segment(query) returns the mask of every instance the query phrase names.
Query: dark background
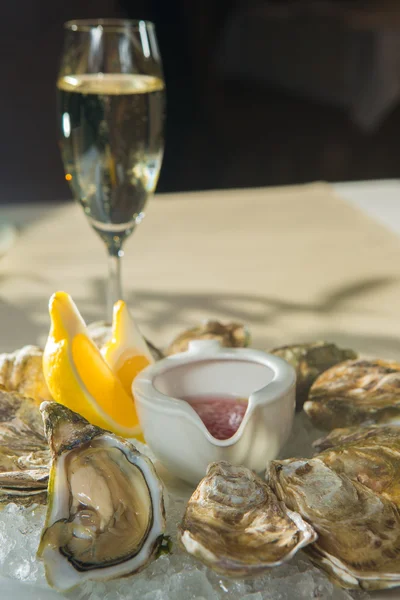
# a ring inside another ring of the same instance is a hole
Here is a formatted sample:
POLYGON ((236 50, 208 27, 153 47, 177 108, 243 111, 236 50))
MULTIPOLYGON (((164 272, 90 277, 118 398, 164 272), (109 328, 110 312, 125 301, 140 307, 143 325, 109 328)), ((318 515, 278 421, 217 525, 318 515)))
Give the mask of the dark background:
MULTIPOLYGON (((280 185, 319 180, 338 181, 397 177, 400 171, 399 156, 400 109, 394 100, 380 119, 371 126, 360 126, 346 104, 335 98, 335 87, 343 84, 343 73, 348 71, 352 49, 362 39, 362 67, 367 73, 378 31, 400 32, 400 9, 392 2, 336 2, 341 12, 324 13, 315 19, 301 9, 310 3, 279 2, 275 4, 297 6, 299 10, 288 31, 284 18, 277 21, 268 17, 273 2, 237 2, 230 0, 119 0, 68 0, 16 0, 1 6, 0 32, 2 85, 1 89, 0 202, 51 201, 69 198, 71 194, 65 182, 57 145, 57 118, 55 100, 55 83, 62 44, 62 23, 71 18, 120 17, 149 19, 155 22, 163 60, 167 87, 168 111, 165 158, 158 188, 162 192, 215 188, 280 185), (302 82, 311 68, 310 79, 317 88, 328 75, 330 90, 311 94, 302 82), (361 9, 361 22, 344 19, 342 9, 361 9), (236 34, 228 27, 236 13, 236 34), (251 5, 251 17, 239 15, 251 5)), ((371 71, 370 85, 379 85, 379 78, 371 71)))

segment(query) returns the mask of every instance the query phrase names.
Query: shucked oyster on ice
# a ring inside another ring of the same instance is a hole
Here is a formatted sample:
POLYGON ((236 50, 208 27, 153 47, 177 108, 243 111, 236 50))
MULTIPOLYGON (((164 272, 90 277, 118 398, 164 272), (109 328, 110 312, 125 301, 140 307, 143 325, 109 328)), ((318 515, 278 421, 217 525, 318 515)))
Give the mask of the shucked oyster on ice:
POLYGON ((248 347, 250 340, 250 334, 248 330, 244 325, 237 323, 222 323, 210 320, 201 325, 194 327, 183 332, 174 339, 165 351, 165 355, 172 355, 177 353, 184 352, 188 349, 189 342, 195 340, 202 340, 215 339, 219 341, 223 347, 248 347))
POLYGON ((380 448, 376 446, 369 451, 369 468, 356 449, 343 451, 336 456, 328 452, 308 460, 296 458, 271 462, 268 481, 275 493, 291 510, 299 512, 303 518, 313 526, 318 535, 317 541, 305 549, 311 560, 327 572, 331 579, 345 588, 382 589, 400 585, 400 514, 398 505, 389 498, 395 497, 393 484, 395 478, 399 479, 400 461, 394 471, 394 460, 384 472, 380 448), (375 464, 377 468, 374 475, 375 464))
POLYGON ((224 575, 238 577, 256 575, 271 567, 276 566, 291 558, 301 548, 314 541, 316 537, 314 530, 297 514, 287 509, 274 495, 268 485, 247 468, 233 466, 225 461, 209 464, 206 476, 200 483, 190 499, 178 533, 178 539, 185 549, 214 570, 224 575))
POLYGON ((44 403, 41 407, 52 458, 48 492, 48 507, 46 521, 37 555, 45 562, 46 576, 50 584, 63 592, 88 579, 105 580, 132 574, 143 569, 156 554, 162 542, 165 528, 165 516, 162 485, 150 460, 141 454, 127 441, 92 425, 77 414, 57 403, 44 403))
POLYGON ((397 422, 400 424, 400 364, 394 361, 376 360, 356 360, 342 363, 333 367, 321 375, 315 382, 310 391, 308 400, 304 405, 304 410, 317 428, 330 430, 358 425, 381 424, 397 422))
POLYGON ((0 384, 10 391, 16 391, 22 394, 30 397, 36 400, 38 404, 46 400, 50 400, 51 396, 46 384, 42 367, 43 350, 33 345, 27 345, 11 353, 4 353, 0 354, 0 384))
POLYGON ((17 393, 8 391, 3 388, 0 392, 0 504, 8 502, 14 502, 27 505, 33 502, 44 502, 46 498, 48 473, 50 458, 50 454, 44 433, 43 424, 38 406, 34 400, 17 393))
POLYGON ((357 354, 353 351, 349 349, 342 349, 333 343, 318 341, 320 342, 288 345, 271 350, 270 353, 280 357, 285 360, 295 368, 297 377, 296 384, 296 404, 298 408, 301 408, 307 399, 310 388, 319 375, 333 366, 344 361, 357 358, 357 354))

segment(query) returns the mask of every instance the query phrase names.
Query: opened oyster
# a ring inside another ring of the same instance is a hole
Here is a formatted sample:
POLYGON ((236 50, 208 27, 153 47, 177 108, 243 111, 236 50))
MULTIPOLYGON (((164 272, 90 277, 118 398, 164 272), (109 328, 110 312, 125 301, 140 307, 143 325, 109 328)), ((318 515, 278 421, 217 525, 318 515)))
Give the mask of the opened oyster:
POLYGON ((236 467, 226 462, 222 462, 209 464, 206 476, 200 483, 190 499, 178 533, 178 539, 186 550, 216 571, 224 575, 238 577, 258 574, 291 558, 299 549, 315 540, 316 535, 312 528, 297 514, 292 512, 279 502, 268 486, 248 468, 236 467))
POLYGON ((330 430, 358 425, 380 424, 396 422, 400 422, 400 363, 382 360, 356 360, 342 363, 333 367, 321 375, 315 382, 310 391, 308 400, 304 405, 304 410, 317 428, 330 430))
POLYGON ((44 403, 41 407, 47 436, 52 455, 52 462, 49 484, 47 517, 38 552, 38 556, 44 560, 47 579, 51 585, 62 591, 69 589, 86 580, 106 580, 131 574, 143 569, 156 554, 162 542, 165 528, 165 517, 162 485, 150 460, 141 454, 128 442, 90 424, 80 416, 61 405, 54 403, 44 403))
POLYGON ((22 394, 30 397, 36 400, 38 404, 45 400, 50 400, 51 396, 46 384, 43 373, 42 364, 43 351, 36 346, 28 345, 13 352, 0 354, 0 384, 10 391, 16 391, 22 394))
POLYGON ((297 377, 296 384, 296 404, 297 408, 301 408, 307 399, 310 388, 319 375, 333 366, 344 361, 357 358, 357 354, 353 351, 349 349, 342 349, 332 343, 320 341, 319 342, 289 345, 273 349, 270 353, 280 357, 285 360, 295 368, 297 377))
POLYGON ((43 502, 46 498, 50 455, 47 444, 40 412, 35 401, 15 392, 9 392, 3 388, 0 392, 0 504, 11 502, 28 505, 33 502, 43 502))
POLYGON ((201 325, 187 330, 178 335, 168 347, 165 352, 166 356, 187 351, 190 341, 197 340, 202 340, 215 339, 219 341, 223 347, 248 347, 250 340, 250 334, 248 330, 244 325, 236 323, 228 323, 224 324, 217 321, 208 321, 201 325))
MULTIPOLYGON (((304 519, 312 525, 318 535, 317 541, 305 549, 312 561, 324 570, 333 581, 346 588, 380 589, 400 586, 400 514, 397 506, 389 497, 376 489, 381 479, 378 468, 374 478, 370 478, 370 487, 364 478, 357 476, 357 466, 364 465, 356 451, 351 454, 344 454, 336 460, 323 454, 311 459, 291 459, 271 462, 268 481, 275 493, 291 510, 299 512, 304 519)), ((380 457, 380 450, 375 446, 375 452, 370 452, 370 461, 380 457)), ((375 466, 378 462, 370 462, 370 476, 375 466)), ((398 463, 397 479, 400 471, 398 463)), ((396 476, 392 470, 392 478, 396 476)))

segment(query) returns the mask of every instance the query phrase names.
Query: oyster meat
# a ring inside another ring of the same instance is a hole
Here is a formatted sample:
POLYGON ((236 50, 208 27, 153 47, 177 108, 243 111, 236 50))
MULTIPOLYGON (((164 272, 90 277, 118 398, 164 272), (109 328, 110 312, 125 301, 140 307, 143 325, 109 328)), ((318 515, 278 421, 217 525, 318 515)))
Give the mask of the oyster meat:
POLYGON ((0 354, 0 384, 10 391, 16 391, 22 394, 30 397, 36 400, 38 404, 46 400, 50 400, 51 396, 46 384, 42 367, 42 363, 43 351, 38 347, 31 345, 27 345, 11 353, 4 353, 0 354))
POLYGON ((335 366, 322 374, 315 382, 311 388, 308 401, 304 405, 304 409, 314 425, 318 428, 329 430, 360 425, 380 424, 400 422, 400 364, 394 361, 376 360, 355 360, 345 362, 335 366))
POLYGON ((248 347, 250 340, 250 334, 248 330, 244 325, 237 323, 222 323, 210 320, 201 325, 194 327, 183 332, 175 338, 165 351, 165 355, 172 355, 177 353, 184 352, 188 349, 189 342, 195 340, 203 340, 214 339, 219 341, 223 347, 248 347))
POLYGON ((270 353, 282 358, 294 367, 297 376, 296 383, 296 404, 297 408, 301 408, 307 399, 310 388, 319 375, 333 366, 344 361, 357 358, 357 354, 353 351, 349 349, 343 349, 332 343, 320 341, 319 342, 289 345, 273 349, 270 353))
POLYGON ((368 464, 355 447, 352 451, 344 446, 336 456, 328 452, 308 460, 294 458, 281 461, 271 461, 268 480, 278 498, 284 502, 289 509, 299 512, 304 519, 313 526, 318 535, 317 541, 305 550, 315 564, 323 569, 333 581, 346 588, 360 588, 369 590, 389 588, 400 585, 400 515, 398 504, 392 501, 398 495, 393 482, 399 478, 400 462, 394 471, 394 459, 385 469, 381 467, 384 460, 380 449, 377 445, 369 451, 368 464))
POLYGON ((127 441, 88 423, 85 419, 61 405, 52 402, 41 405, 47 436, 52 455, 52 463, 49 480, 47 517, 37 555, 44 560, 47 581, 58 590, 65 591, 88 579, 105 580, 132 574, 144 568, 157 553, 163 540, 165 528, 165 515, 163 497, 163 487, 150 460, 141 454, 127 441))
POLYGON ((316 537, 314 530, 298 514, 287 509, 283 503, 279 502, 267 484, 247 468, 234 466, 224 461, 209 464, 206 476, 200 483, 190 499, 178 532, 178 539, 187 552, 198 558, 211 568, 222 575, 238 577, 256 575, 291 558, 299 549, 314 541, 316 537))
POLYGON ((34 400, 17 393, 8 391, 3 388, 0 392, 0 505, 9 502, 28 505, 33 502, 44 502, 46 498, 50 454, 44 432, 43 424, 38 406, 34 400))

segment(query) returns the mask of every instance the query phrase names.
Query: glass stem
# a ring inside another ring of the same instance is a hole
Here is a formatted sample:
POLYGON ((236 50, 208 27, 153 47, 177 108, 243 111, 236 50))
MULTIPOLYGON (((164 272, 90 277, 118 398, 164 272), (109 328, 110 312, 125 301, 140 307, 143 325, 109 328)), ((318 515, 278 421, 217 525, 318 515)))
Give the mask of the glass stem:
POLYGON ((109 268, 108 290, 107 297, 107 317, 109 322, 112 322, 113 308, 115 302, 122 299, 121 276, 121 259, 124 253, 121 247, 116 253, 109 252, 108 258, 109 268))

